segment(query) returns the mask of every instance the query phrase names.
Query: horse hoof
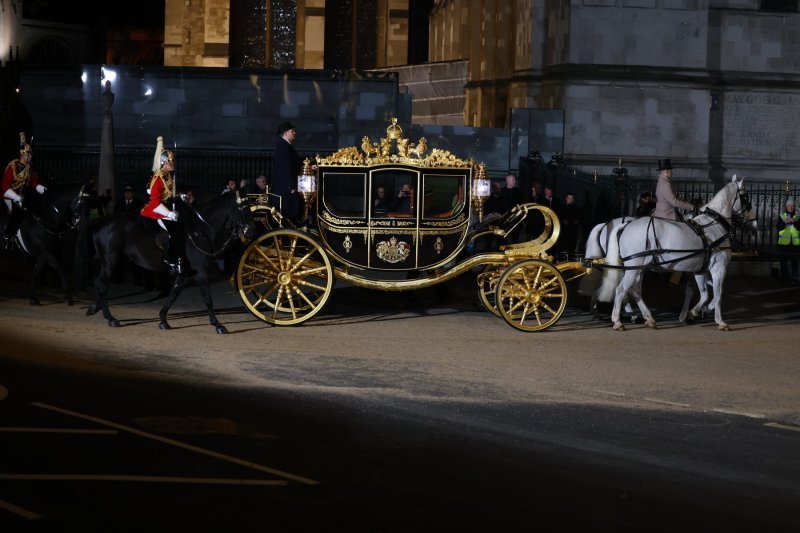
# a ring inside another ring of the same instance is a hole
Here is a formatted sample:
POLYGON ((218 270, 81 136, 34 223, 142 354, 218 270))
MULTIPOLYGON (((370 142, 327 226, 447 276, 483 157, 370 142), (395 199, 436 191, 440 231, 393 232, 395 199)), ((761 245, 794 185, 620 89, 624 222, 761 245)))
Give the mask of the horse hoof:
POLYGON ((165 321, 163 321, 159 323, 159 329, 164 330, 168 330, 172 329, 170 325, 165 321))
POLYGON ((613 328, 614 330, 621 331, 625 331, 625 328, 623 324, 619 323, 614 323, 613 328))
POLYGON ((679 316, 679 322, 685 323, 689 323, 687 321, 688 317, 688 313, 686 312, 682 312, 679 316))
POLYGON ((89 306, 86 311, 86 316, 91 316, 96 313, 94 306, 89 306))
POLYGON ((217 325, 215 329, 216 333, 221 334, 227 334, 228 332, 228 330, 222 325, 217 325))
POLYGON ((74 304, 72 297, 66 297, 65 300, 65 304, 68 306, 73 306, 74 304))
POLYGON ((640 316, 636 316, 631 319, 631 323, 634 324, 640 324, 644 323, 644 318, 640 316))
POLYGON ((40 306, 41 304, 38 298, 31 298, 30 301, 30 305, 35 306, 40 306))
POLYGON ((121 326, 120 322, 116 319, 112 319, 108 321, 108 325, 111 327, 116 328, 121 326))
POLYGON ((729 326, 726 324, 722 324, 718 326, 718 329, 721 331, 729 331, 731 330, 729 326))
POLYGON ((650 319, 646 321, 646 326, 652 329, 658 329, 656 322, 652 319, 650 319))

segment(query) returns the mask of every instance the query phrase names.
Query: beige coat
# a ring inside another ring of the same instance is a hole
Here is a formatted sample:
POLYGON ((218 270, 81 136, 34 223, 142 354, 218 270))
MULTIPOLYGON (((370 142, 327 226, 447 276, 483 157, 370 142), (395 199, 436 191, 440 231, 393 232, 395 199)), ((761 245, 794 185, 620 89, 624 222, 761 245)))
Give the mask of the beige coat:
POLYGON ((677 199, 674 194, 672 187, 672 181, 670 177, 664 176, 660 176, 658 180, 655 193, 656 199, 656 206, 652 216, 673 220, 677 220, 676 209, 691 210, 695 207, 691 203, 677 199))

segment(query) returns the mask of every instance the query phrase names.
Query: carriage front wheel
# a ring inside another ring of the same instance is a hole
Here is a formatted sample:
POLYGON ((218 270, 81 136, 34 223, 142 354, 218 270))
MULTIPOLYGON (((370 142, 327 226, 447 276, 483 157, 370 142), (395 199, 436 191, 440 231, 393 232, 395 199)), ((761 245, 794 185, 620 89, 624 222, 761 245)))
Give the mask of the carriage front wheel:
POLYGON ((496 293, 497 283, 502 273, 501 267, 494 265, 487 265, 481 273, 477 277, 480 301, 485 309, 496 316, 501 316, 496 304, 496 293))
POLYGON ((532 259, 517 262, 507 267, 497 282, 495 299, 499 313, 510 326, 526 332, 544 330, 557 322, 566 307, 567 293, 566 282, 558 269, 548 262, 532 259))
POLYGON ((240 296, 247 308, 256 316, 266 322, 277 325, 296 325, 309 319, 320 311, 331 294, 334 277, 332 267, 327 254, 313 237, 301 231, 288 229, 281 229, 263 235, 254 241, 245 249, 237 270, 237 284, 240 296))

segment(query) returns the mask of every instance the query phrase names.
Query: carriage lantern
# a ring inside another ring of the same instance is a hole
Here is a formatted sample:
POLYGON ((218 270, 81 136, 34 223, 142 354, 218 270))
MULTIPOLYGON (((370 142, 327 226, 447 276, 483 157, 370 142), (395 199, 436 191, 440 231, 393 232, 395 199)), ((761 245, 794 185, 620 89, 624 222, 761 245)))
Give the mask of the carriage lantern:
POLYGON ((490 194, 490 181, 486 175, 486 171, 485 164, 481 163, 478 167, 477 174, 473 181, 472 192, 472 201, 478 213, 478 218, 479 222, 482 221, 483 213, 483 206, 490 194))
POLYGON ((302 174, 298 176, 297 191, 303 197, 305 205, 304 220, 308 218, 309 209, 310 205, 314 200, 316 196, 316 177, 312 168, 311 160, 305 158, 303 165, 302 174))

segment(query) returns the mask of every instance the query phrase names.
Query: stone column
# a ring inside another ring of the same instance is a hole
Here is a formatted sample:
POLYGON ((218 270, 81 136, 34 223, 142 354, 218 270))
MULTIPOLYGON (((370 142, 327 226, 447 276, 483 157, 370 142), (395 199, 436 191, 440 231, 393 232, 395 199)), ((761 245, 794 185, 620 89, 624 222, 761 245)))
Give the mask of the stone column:
POLYGON ((114 183, 115 183, 114 164, 113 114, 111 110, 115 96, 111 89, 111 85, 110 81, 106 81, 105 88, 103 95, 103 108, 102 127, 100 149, 100 158, 98 184, 98 194, 103 195, 105 191, 111 189, 111 198, 116 198, 114 183))

